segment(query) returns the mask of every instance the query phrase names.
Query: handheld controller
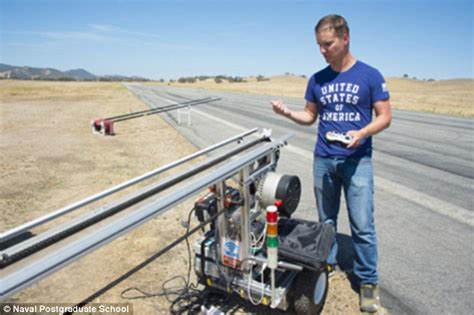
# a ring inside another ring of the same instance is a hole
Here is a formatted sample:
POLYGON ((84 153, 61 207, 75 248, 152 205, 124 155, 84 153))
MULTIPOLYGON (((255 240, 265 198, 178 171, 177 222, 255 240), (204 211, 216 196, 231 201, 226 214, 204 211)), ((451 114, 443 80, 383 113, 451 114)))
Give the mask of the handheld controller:
POLYGON ((330 131, 326 133, 326 139, 330 142, 338 143, 347 146, 352 141, 352 137, 343 133, 341 133, 333 131, 330 131))

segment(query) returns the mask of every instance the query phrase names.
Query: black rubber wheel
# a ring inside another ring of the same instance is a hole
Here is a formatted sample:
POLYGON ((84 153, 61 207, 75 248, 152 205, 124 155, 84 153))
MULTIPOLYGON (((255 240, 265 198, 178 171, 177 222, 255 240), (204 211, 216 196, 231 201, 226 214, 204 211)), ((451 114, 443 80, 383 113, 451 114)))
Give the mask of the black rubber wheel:
POLYGON ((315 271, 304 269, 298 276, 292 289, 293 295, 292 302, 295 313, 299 315, 312 315, 321 313, 327 296, 328 288, 328 275, 326 269, 323 268, 319 271, 315 271))

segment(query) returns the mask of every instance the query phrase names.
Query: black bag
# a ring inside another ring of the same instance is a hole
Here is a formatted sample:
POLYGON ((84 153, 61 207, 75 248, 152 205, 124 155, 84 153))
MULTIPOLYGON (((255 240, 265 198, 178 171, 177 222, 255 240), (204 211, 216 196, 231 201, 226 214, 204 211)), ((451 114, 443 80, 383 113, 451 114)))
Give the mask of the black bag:
POLYGON ((279 255, 279 259, 291 262, 295 262, 310 269, 317 270, 321 269, 325 265, 333 242, 335 237, 335 230, 333 226, 329 224, 298 219, 290 219, 280 218, 278 224, 278 230, 279 246, 278 251, 279 255))

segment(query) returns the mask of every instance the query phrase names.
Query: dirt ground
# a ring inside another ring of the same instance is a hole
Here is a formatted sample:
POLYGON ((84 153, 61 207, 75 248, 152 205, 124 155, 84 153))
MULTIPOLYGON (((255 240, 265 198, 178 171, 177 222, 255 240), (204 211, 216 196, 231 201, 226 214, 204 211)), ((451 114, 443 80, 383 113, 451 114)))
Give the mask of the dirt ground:
MULTIPOLYGON (((4 231, 163 165, 194 152, 195 148, 157 115, 116 124, 117 136, 105 137, 91 133, 90 125, 91 119, 146 109, 146 105, 134 96, 119 83, 76 83, 9 81, 0 81, 0 177, 0 231, 4 231)), ((185 232, 181 224, 192 207, 193 199, 186 202, 41 281, 10 298, 9 302, 36 303, 78 303, 143 261, 185 232)), ((163 282, 177 275, 187 275, 187 250, 183 243, 94 300, 93 303, 132 303, 134 314, 169 314, 170 303, 163 296, 143 299, 129 300, 121 298, 122 290, 134 287, 153 293, 161 291, 163 282)), ((358 295, 352 290, 344 274, 338 274, 330 280, 330 291, 323 314, 358 314, 358 295)), ((251 308, 237 306, 229 313, 241 313, 254 312, 251 308)))

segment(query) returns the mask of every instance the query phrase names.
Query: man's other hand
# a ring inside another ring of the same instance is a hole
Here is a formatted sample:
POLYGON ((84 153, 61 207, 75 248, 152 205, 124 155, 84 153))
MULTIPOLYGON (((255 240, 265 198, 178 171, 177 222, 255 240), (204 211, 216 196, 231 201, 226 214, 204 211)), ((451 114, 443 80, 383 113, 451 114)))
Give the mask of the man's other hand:
POLYGON ((272 107, 274 112, 283 116, 288 117, 290 116, 290 111, 286 105, 280 100, 274 100, 276 101, 271 101, 272 107))

